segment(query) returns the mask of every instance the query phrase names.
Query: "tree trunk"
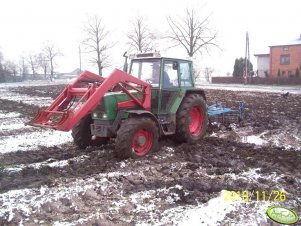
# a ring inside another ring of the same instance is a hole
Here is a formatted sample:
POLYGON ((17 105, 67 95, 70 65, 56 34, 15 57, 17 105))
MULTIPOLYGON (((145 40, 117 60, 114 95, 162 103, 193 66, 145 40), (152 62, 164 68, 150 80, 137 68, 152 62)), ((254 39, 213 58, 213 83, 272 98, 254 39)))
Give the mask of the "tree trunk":
POLYGON ((50 81, 53 81, 53 73, 54 75, 53 68, 53 63, 51 59, 50 63, 51 71, 50 77, 50 81))
POLYGON ((102 64, 99 60, 98 62, 98 72, 101 77, 102 75, 102 64))

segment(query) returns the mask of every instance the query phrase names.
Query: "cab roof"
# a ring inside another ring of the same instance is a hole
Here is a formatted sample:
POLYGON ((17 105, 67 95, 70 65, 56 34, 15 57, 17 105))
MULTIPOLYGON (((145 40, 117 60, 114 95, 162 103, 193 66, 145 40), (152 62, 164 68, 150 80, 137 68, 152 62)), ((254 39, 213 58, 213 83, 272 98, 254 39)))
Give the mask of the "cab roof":
POLYGON ((165 57, 161 57, 160 53, 159 52, 156 52, 152 53, 139 53, 131 55, 130 54, 130 59, 133 60, 139 60, 143 59, 150 60, 162 60, 160 59, 172 60, 181 61, 192 62, 191 60, 175 58, 165 57))
POLYGON ((145 60, 159 60, 163 59, 168 60, 173 60, 180 61, 193 62, 190 60, 177 58, 163 57, 138 57, 130 59, 134 61, 145 60))

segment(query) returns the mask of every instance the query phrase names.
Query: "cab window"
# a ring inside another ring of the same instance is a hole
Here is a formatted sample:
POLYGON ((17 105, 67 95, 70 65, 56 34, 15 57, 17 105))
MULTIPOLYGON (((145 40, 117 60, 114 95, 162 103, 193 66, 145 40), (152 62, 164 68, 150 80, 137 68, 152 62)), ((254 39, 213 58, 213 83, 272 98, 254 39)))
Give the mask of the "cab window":
POLYGON ((142 80, 151 84, 153 88, 154 87, 159 87, 160 69, 160 61, 158 60, 154 61, 133 61, 131 68, 130 74, 142 80))
POLYGON ((191 75, 191 67, 189 63, 187 62, 181 62, 180 65, 180 76, 181 86, 187 87, 188 86, 192 86, 191 75))
POLYGON ((177 69, 173 66, 174 64, 174 62, 170 61, 166 61, 164 65, 163 78, 163 88, 167 88, 178 87, 178 73, 177 69))

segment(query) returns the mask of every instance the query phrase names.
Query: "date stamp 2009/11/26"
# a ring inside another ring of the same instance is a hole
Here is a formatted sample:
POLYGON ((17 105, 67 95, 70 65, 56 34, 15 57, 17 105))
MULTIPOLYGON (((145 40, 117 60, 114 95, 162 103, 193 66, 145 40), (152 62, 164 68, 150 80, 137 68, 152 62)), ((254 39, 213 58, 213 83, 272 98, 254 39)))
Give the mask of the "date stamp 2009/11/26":
POLYGON ((260 191, 255 190, 251 191, 247 190, 235 191, 230 191, 226 190, 224 191, 223 192, 223 199, 225 202, 230 201, 234 202, 235 201, 241 201, 245 202, 256 201, 267 201, 282 202, 286 200, 286 193, 283 191, 274 190, 268 191, 260 191))

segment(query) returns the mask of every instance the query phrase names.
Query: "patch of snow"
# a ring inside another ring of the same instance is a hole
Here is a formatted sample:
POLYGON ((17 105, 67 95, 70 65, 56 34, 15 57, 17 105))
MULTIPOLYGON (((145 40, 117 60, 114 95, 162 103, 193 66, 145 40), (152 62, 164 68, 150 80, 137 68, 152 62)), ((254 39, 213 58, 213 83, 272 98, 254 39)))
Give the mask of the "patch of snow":
POLYGON ((196 225, 217 225, 217 222, 221 220, 231 211, 235 210, 236 203, 232 202, 224 202, 224 197, 222 191, 219 196, 210 200, 205 204, 201 204, 197 206, 182 206, 173 208, 166 210, 162 213, 163 217, 161 222, 154 225, 163 225, 166 223, 171 221, 173 225, 189 226, 196 225))
MULTIPOLYGON (((91 219, 96 218, 100 218, 101 216, 101 214, 97 212, 96 213, 90 214, 86 217, 81 217, 81 218, 75 221, 71 222, 69 222, 57 221, 52 224, 52 226, 75 226, 80 224, 81 225, 86 225, 88 224, 84 224, 91 219)), ((80 215, 82 216, 82 214, 80 215)))
POLYGON ((84 161, 88 156, 86 155, 81 155, 83 156, 79 156, 66 160, 57 161, 54 159, 49 159, 45 161, 36 163, 28 164, 21 164, 14 167, 8 167, 4 168, 4 171, 9 173, 23 171, 21 170, 27 167, 31 167, 37 169, 42 168, 40 167, 46 166, 54 168, 61 168, 67 166, 69 163, 69 161, 73 161, 80 162, 84 161))
POLYGON ((121 162, 120 164, 120 168, 125 168, 126 166, 125 162, 121 162))
POLYGON ((20 129, 25 127, 24 123, 24 119, 22 118, 13 117, 11 118, 0 118, 0 130, 4 131, 8 131, 13 130, 20 129))
POLYGON ((1 99, 9 100, 12 101, 21 102, 27 104, 41 106, 49 106, 53 101, 54 100, 50 97, 45 97, 31 96, 23 94, 19 94, 14 92, 7 91, 9 90, 2 88, 0 90, 0 95, 1 99))
POLYGON ((181 200, 181 199, 177 193, 169 193, 169 195, 167 197, 166 201, 170 204, 172 204, 176 202, 177 201, 181 200))
POLYGON ((150 218, 152 219, 152 211, 156 210, 155 200, 153 198, 156 192, 155 190, 147 190, 149 191, 144 191, 135 193, 130 195, 129 200, 130 198, 131 202, 135 204, 135 208, 134 212, 137 214, 142 213, 140 212, 145 212, 149 214, 150 214, 150 218))
POLYGON ((267 141, 266 141, 260 137, 262 135, 251 135, 249 136, 243 136, 242 138, 242 142, 247 143, 251 143, 257 145, 262 145, 267 144, 267 141))
POLYGON ((209 136, 212 137, 219 137, 216 135, 218 134, 214 132, 209 136))
POLYGON ((52 85, 65 84, 69 84, 73 82, 75 79, 76 78, 72 78, 70 79, 56 79, 52 81, 46 80, 26 80, 22 82, 10 83, 0 83, 0 87, 2 88, 19 87, 26 86, 24 87, 31 86, 35 86, 52 85))
MULTIPOLYGON (((229 177, 234 180, 241 179, 247 180, 248 181, 252 181, 252 183, 258 183, 258 179, 261 178, 271 181, 276 182, 285 175, 281 174, 277 174, 276 172, 273 172, 268 175, 264 175, 260 173, 261 168, 252 168, 247 171, 245 171, 239 174, 229 173, 224 174, 224 175, 229 177)), ((281 190, 285 191, 285 189, 281 188, 278 189, 281 190)), ((212 178, 212 175, 208 175, 211 176, 212 178)))
POLYGON ((21 116, 21 114, 16 112, 8 112, 0 111, 0 119, 5 119, 9 118, 7 119, 12 118, 17 118, 21 116))
POLYGON ((301 140, 299 136, 295 134, 293 134, 288 131, 283 131, 279 134, 272 134, 266 137, 267 140, 272 144, 279 147, 283 147, 287 150, 291 148, 298 150, 301 150, 301 140))
POLYGON ((166 148, 167 152, 172 153, 174 153, 175 150, 171 147, 166 147, 165 150, 166 148))
POLYGON ((197 86, 200 87, 207 89, 219 89, 224 90, 243 91, 250 91, 263 92, 280 93, 284 93, 288 92, 292 94, 301 94, 301 90, 300 86, 277 86, 269 85, 271 86, 265 85, 255 85, 233 84, 202 84, 197 86))
POLYGON ((4 139, 0 139, 0 144, 1 148, 0 153, 4 153, 20 151, 24 151, 36 149, 40 146, 44 146, 48 147, 62 144, 67 142, 71 142, 72 140, 70 133, 71 132, 64 132, 52 130, 42 130, 41 128, 41 130, 29 133, 22 134, 15 136, 6 136, 2 138, 4 139))
POLYGON ((74 226, 75 224, 74 222, 73 224, 68 222, 57 221, 53 223, 52 226, 74 226))
MULTIPOLYGON (((99 177, 97 180, 93 177, 88 178, 84 179, 77 179, 74 181, 67 183, 60 184, 55 187, 41 186, 40 189, 32 188, 34 189, 27 189, 11 190, 7 192, 0 194, 1 205, 0 212, 0 217, 7 219, 11 219, 14 217, 14 213, 18 212, 23 214, 26 216, 30 216, 33 212, 40 211, 40 208, 46 203, 50 202, 54 202, 62 198, 65 198, 70 200, 81 195, 85 193, 88 189, 97 190, 101 189, 102 191, 106 190, 110 191, 110 188, 118 188, 119 184, 115 181, 111 182, 107 180, 109 173, 101 173, 93 176, 99 177)), ((131 173, 123 172, 115 172, 115 175, 127 176, 131 173)), ((132 171, 131 174, 135 174, 132 171)))
POLYGON ((19 166, 11 167, 6 167, 2 170, 7 173, 8 173, 8 174, 22 171, 24 167, 21 166, 23 165, 17 165, 19 166))
POLYGON ((107 172, 107 177, 111 177, 109 178, 113 177, 124 176, 128 176, 132 174, 131 172, 109 172, 108 174, 107 172))
MULTIPOLYGON (((197 206, 181 206, 173 208, 166 210, 162 213, 162 217, 159 222, 150 225, 161 226, 168 224, 180 226, 189 226, 196 225, 200 226, 215 225, 251 225, 261 225, 266 223, 268 218, 266 214, 266 210, 272 205, 279 205, 279 203, 271 202, 250 201, 246 202, 237 200, 235 201, 225 201, 224 198, 225 190, 222 190, 217 197, 210 200, 204 204, 200 204, 197 206)), ((296 205, 295 201, 289 201, 285 204, 287 205, 291 204, 296 205)), ((140 225, 148 225, 150 224, 137 224, 140 225)))

